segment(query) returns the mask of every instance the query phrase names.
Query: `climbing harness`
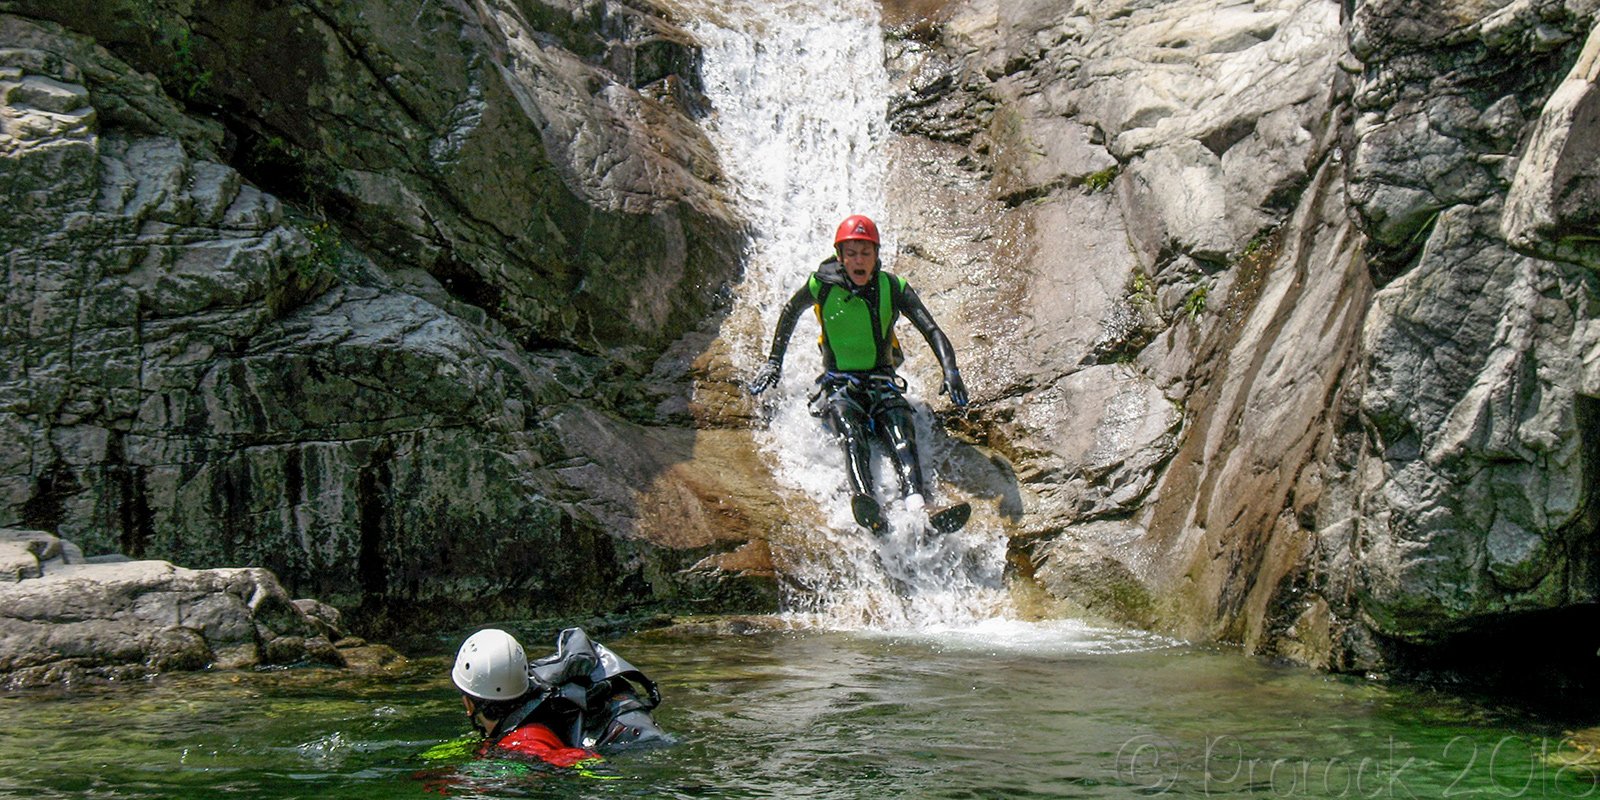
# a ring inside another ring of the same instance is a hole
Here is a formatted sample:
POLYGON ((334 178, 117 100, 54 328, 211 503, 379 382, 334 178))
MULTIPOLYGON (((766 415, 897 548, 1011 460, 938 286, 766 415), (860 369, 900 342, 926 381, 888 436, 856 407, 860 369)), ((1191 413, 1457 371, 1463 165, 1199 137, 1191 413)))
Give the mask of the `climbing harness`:
POLYGON ((875 372, 867 373, 825 371, 816 381, 817 388, 810 397, 808 407, 812 416, 828 420, 836 407, 841 413, 848 410, 858 411, 866 419, 869 432, 876 432, 878 412, 891 408, 908 405, 903 396, 907 388, 906 380, 894 373, 875 372))

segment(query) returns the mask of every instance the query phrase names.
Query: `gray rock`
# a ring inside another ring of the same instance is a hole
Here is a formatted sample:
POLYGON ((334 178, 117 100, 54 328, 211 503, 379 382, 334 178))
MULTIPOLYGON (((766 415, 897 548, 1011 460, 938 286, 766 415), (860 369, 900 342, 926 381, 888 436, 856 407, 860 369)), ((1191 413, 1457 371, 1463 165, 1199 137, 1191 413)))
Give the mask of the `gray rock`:
POLYGON ((1379 618, 1385 634, 1430 641, 1488 615, 1592 602, 1597 592, 1584 577, 1591 570, 1586 553, 1564 544, 1590 524, 1585 510, 1591 504, 1582 399, 1574 394, 1578 364, 1569 341, 1575 321, 1584 311, 1585 278, 1568 269, 1517 254, 1497 239, 1499 203, 1445 212, 1418 266, 1379 293, 1365 335, 1371 361, 1361 407, 1373 435, 1363 481, 1371 493, 1362 512, 1366 550, 1358 562, 1365 593, 1364 611, 1379 618))
MULTIPOLYGON (((1589 604, 1596 594, 1593 550, 1580 543, 1592 528, 1592 438, 1583 354, 1592 348, 1593 277, 1580 268, 1540 257, 1580 258, 1556 223, 1548 191, 1584 159, 1563 162, 1559 154, 1583 80, 1570 77, 1564 91, 1547 101, 1538 90, 1556 76, 1526 65, 1592 27, 1596 9, 1509 2, 1477 22, 1392 3, 1366 3, 1357 9, 1352 49, 1366 64, 1355 98, 1366 110, 1356 128, 1352 197, 1372 238, 1376 276, 1393 282, 1376 294, 1362 333, 1363 363, 1354 383, 1360 401, 1342 427, 1358 420, 1364 435, 1350 435, 1325 473, 1317 571, 1330 577, 1323 593, 1333 619, 1361 620, 1377 637, 1427 645, 1513 614, 1589 604), (1529 142, 1522 160, 1509 157, 1519 141, 1529 142), (1437 72, 1470 61, 1481 69, 1437 72)), ((1361 624, 1333 623, 1335 663, 1344 647, 1355 664, 1382 662, 1384 649, 1362 646, 1361 624)))
MULTIPOLYGON (((40 524, 82 542, 98 563, 117 553, 211 567, 263 565, 299 591, 348 607, 395 605, 413 625, 469 608, 523 613, 613 606, 677 594, 682 583, 716 587, 717 573, 687 567, 751 542, 711 534, 716 517, 696 517, 683 554, 632 494, 612 508, 588 501, 573 469, 610 444, 550 427, 578 406, 596 409, 595 429, 635 430, 626 413, 652 423, 651 404, 689 396, 689 358, 655 376, 654 402, 639 385, 658 356, 687 331, 715 322, 716 286, 736 268, 737 227, 716 186, 716 165, 684 111, 694 99, 688 39, 651 8, 616 4, 466 9, 423 4, 366 10, 340 3, 252 10, 157 3, 9 3, 1 17, 0 191, 13 222, 0 236, 9 253, 0 328, 9 368, 0 372, 0 524, 40 524), (190 118, 187 106, 252 109, 247 118, 230 118, 227 148, 219 122, 190 118), (161 83, 113 55, 137 54, 161 83), (182 55, 155 43, 188 40, 182 55)), ((739 570, 756 589, 728 591, 764 604, 760 569, 739 570)), ((693 477, 640 476, 671 494, 693 477)), ((688 430, 663 428, 649 434, 680 443, 688 430)), ((649 461, 660 474, 676 462, 649 461)))
POLYGON ((1087 4, 1065 9, 977 2, 962 5, 939 31, 939 46, 905 59, 907 99, 896 129, 937 138, 964 125, 936 113, 968 114, 984 124, 962 155, 1013 208, 986 211, 1005 240, 992 246, 991 299, 977 293, 953 336, 969 336, 980 386, 994 386, 993 402, 976 410, 977 435, 1008 458, 1029 504, 1018 524, 1046 591, 1096 613, 1343 670, 1382 667, 1397 640, 1424 646, 1515 614, 1593 603, 1597 559, 1591 546, 1594 391, 1600 374, 1593 264, 1581 231, 1592 229, 1592 155, 1578 135, 1593 92, 1594 2, 1498 2, 1465 16, 1440 4, 1377 0, 1352 4, 1342 25, 1330 4, 1087 4), (1148 398, 1182 409, 1183 426, 1130 447, 1112 471, 1088 468, 1096 414, 1063 405, 1061 386, 1103 411, 1125 374, 1103 367, 1125 360, 1148 398), (1102 206, 1062 168, 1101 147, 1118 161, 1114 204, 1102 206), (1085 137, 1043 137, 1039 131, 1093 129, 1085 137), (1545 88, 1565 73, 1568 81, 1547 101, 1545 88))
POLYGON ((294 606, 315 624, 323 637, 332 643, 338 643, 347 638, 341 626, 341 612, 336 608, 326 603, 313 599, 299 599, 294 601, 294 606))
POLYGON ((81 549, 74 543, 60 540, 56 537, 43 531, 0 528, 0 579, 16 582, 24 579, 40 577, 46 568, 85 563, 81 549))
POLYGON ((1196 141, 1187 140, 1146 151, 1132 160, 1118 182, 1118 197, 1125 203, 1124 216, 1142 223, 1128 226, 1148 270, 1154 271, 1157 263, 1177 252, 1202 261, 1223 262, 1236 247, 1237 235, 1233 228, 1222 166, 1217 156, 1196 141))
POLYGON ((6 541, 0 543, 0 579, 17 582, 27 578, 35 578, 41 575, 39 560, 27 542, 6 541))
POLYGON ((1052 387, 1033 393, 1003 413, 1008 422, 995 427, 1012 451, 1030 454, 1022 479, 1041 486, 1040 506, 1032 510, 1043 517, 1070 515, 1081 520, 1126 514, 1139 507, 1164 461, 1172 456, 1181 417, 1159 389, 1132 370, 1115 364, 1078 371, 1052 387))
POLYGON ((1047 116, 1025 116, 1012 113, 996 114, 986 141, 977 146, 990 148, 995 153, 993 190, 999 198, 1013 205, 1024 199, 1048 195, 1060 187, 1080 185, 1092 176, 1116 170, 1117 162, 1102 146, 1092 143, 1093 130, 1087 126, 1062 118, 1047 116))
POLYGON ((10 688, 70 683, 90 679, 141 677, 165 671, 299 663, 311 660, 344 665, 310 619, 295 607, 271 573, 258 569, 187 570, 162 561, 131 561, 113 564, 69 564, 52 555, 73 550, 65 543, 38 531, 0 530, 0 552, 26 551, 35 561, 33 569, 16 582, 0 582, 0 685, 10 688))
POLYGON ((1600 27, 1592 30, 1574 68, 1545 104, 1520 159, 1515 178, 1507 196, 1501 227, 1507 241, 1523 252, 1552 259, 1579 260, 1593 268, 1600 268, 1600 253, 1591 236, 1600 224, 1596 209, 1600 207, 1600 145, 1590 133, 1600 127, 1600 27))
POLYGON ((963 151, 921 169, 956 177, 966 161, 989 175, 988 193, 1007 207, 975 207, 926 188, 930 180, 897 174, 898 192, 974 217, 953 230, 932 230, 916 243, 919 253, 976 251, 974 269, 924 290, 960 308, 951 329, 979 402, 968 421, 1013 471, 1011 494, 1022 498, 1017 523, 1046 592, 1102 617, 1170 628, 1200 638, 1270 639, 1246 631, 1281 576, 1296 569, 1305 549, 1283 548, 1266 557, 1244 530, 1274 523, 1280 510, 1261 497, 1287 498, 1295 464, 1312 461, 1325 403, 1343 368, 1365 295, 1347 283, 1357 244, 1343 217, 1343 183, 1325 164, 1336 134, 1334 77, 1344 43, 1336 6, 1290 2, 1221 8, 1208 3, 1052 5, 975 2, 956 7, 932 52, 902 57, 905 88, 895 129, 940 140, 966 124, 938 114, 973 114, 984 126, 963 151), (1273 574, 1248 600, 1236 586, 1251 583, 1258 568, 1273 574), (964 245, 956 236, 989 231, 994 238, 964 245))
POLYGON ((1029 556, 1035 579, 1052 596, 1069 601, 1081 613, 1126 625, 1149 627, 1157 622, 1157 595, 1151 591, 1152 565, 1144 560, 1140 542, 1149 532, 1139 527, 1113 521, 1097 521, 1075 525, 1036 544, 1029 556))

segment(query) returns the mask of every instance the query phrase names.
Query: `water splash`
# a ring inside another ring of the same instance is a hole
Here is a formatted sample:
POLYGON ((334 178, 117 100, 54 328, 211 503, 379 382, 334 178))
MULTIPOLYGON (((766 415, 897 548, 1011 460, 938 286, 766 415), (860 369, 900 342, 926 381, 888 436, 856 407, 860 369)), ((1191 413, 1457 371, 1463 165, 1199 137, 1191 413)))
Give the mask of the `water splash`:
MULTIPOLYGON (((885 209, 887 102, 890 91, 876 0, 800 1, 727 0, 693 10, 689 16, 703 21, 693 30, 703 47, 702 77, 715 114, 706 126, 752 230, 744 281, 726 329, 735 333, 735 366, 748 376, 763 359, 782 306, 829 252, 834 225, 847 214, 862 213, 882 219, 885 209)), ((1009 606, 1002 579, 1006 543, 1000 532, 975 523, 960 534, 938 537, 924 533, 926 518, 890 505, 891 531, 879 540, 856 527, 848 508, 842 451, 807 410, 813 379, 823 369, 819 352, 807 344, 815 329, 808 318, 794 334, 781 383, 762 398, 770 413, 769 426, 756 437, 779 483, 790 491, 786 503, 793 525, 773 537, 774 559, 787 581, 786 608, 795 620, 834 628, 891 630, 968 623, 1001 615, 1009 606)), ((931 419, 915 385, 909 392, 926 460, 932 439, 931 419)), ((884 225, 883 261, 892 266, 897 249, 893 224, 884 225)), ((881 458, 877 471, 893 483, 891 467, 881 458)))

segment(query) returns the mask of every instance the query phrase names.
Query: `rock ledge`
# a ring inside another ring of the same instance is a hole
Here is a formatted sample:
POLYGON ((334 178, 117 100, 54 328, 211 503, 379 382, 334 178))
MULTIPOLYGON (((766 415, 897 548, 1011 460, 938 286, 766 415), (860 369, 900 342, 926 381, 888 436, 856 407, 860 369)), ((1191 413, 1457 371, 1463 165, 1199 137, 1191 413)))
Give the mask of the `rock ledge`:
POLYGON ((260 568, 187 569, 164 561, 136 561, 115 557, 84 558, 78 546, 41 531, 0 529, 0 686, 9 689, 71 683, 85 680, 138 678, 169 671, 285 665, 310 662, 346 667, 346 654, 333 643, 341 638, 336 612, 314 601, 292 601, 272 573, 260 568))

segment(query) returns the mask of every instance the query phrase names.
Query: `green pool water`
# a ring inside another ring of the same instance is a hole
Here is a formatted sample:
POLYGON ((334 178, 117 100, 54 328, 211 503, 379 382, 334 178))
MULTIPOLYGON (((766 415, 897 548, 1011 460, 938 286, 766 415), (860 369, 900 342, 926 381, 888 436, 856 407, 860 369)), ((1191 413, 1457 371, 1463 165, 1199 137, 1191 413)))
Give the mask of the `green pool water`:
POLYGON ((687 626, 644 632, 606 642, 661 682, 667 700, 657 718, 680 739, 674 746, 621 754, 585 772, 538 770, 514 763, 424 759, 422 752, 470 733, 447 677, 449 642, 392 674, 358 675, 319 669, 170 676, 139 683, 0 695, 0 795, 33 798, 729 797, 734 798, 1360 797, 1586 797, 1600 795, 1597 785, 1575 770, 1547 765, 1543 754, 1561 747, 1565 726, 1428 689, 1316 674, 1219 650, 1184 646, 1149 636, 1072 624, 996 623, 967 630, 894 635, 797 630, 732 633, 724 626, 687 626))

